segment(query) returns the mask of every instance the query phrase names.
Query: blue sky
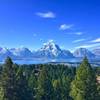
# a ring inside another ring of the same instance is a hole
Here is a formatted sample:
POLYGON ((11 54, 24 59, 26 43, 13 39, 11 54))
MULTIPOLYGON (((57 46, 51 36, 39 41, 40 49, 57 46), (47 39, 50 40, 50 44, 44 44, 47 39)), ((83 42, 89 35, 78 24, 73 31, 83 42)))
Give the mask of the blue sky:
POLYGON ((89 49, 100 47, 100 0, 0 0, 0 46, 10 48, 17 47, 15 48, 23 46, 32 49, 37 49, 41 47, 43 43, 48 41, 49 40, 53 40, 63 48, 71 50, 81 47, 85 47, 89 49))

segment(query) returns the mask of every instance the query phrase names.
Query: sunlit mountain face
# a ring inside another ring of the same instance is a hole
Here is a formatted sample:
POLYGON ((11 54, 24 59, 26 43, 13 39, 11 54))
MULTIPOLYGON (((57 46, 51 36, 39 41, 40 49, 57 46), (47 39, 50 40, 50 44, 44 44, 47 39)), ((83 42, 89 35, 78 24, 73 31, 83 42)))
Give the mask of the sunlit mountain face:
POLYGON ((20 57, 32 57, 32 52, 27 48, 23 48, 25 47, 21 48, 14 48, 10 49, 10 53, 11 51, 13 55, 20 57))
POLYGON ((94 58, 95 56, 96 55, 92 53, 92 52, 85 48, 80 48, 76 50, 75 49, 74 53, 73 53, 75 57, 82 57, 87 56, 89 58, 94 58))
POLYGON ((99 56, 100 58, 100 48, 96 48, 98 49, 93 49, 92 53, 93 52, 97 57, 99 56))
POLYGON ((36 55, 41 57, 52 58, 72 58, 73 57, 73 53, 72 55, 71 52, 67 50, 62 50, 58 45, 53 42, 55 41, 48 41, 48 42, 43 44, 43 47, 38 50, 37 49, 36 55))
POLYGON ((9 56, 13 59, 34 59, 32 58, 36 59, 38 58, 43 59, 45 58, 46 60, 50 59, 54 60, 52 59, 61 59, 65 60, 71 58, 69 59, 74 58, 74 59, 77 58, 84 58, 86 55, 89 59, 94 58, 99 58, 100 56, 100 49, 98 48, 99 49, 94 49, 91 51, 89 51, 89 50, 85 48, 80 48, 73 51, 75 52, 70 52, 69 50, 65 50, 61 48, 60 47, 60 46, 53 41, 51 41, 51 40, 43 44, 41 48, 35 51, 32 51, 25 47, 21 48, 13 48, 9 49, 5 48, 0 48, 0 60, 4 60, 7 56, 9 56))

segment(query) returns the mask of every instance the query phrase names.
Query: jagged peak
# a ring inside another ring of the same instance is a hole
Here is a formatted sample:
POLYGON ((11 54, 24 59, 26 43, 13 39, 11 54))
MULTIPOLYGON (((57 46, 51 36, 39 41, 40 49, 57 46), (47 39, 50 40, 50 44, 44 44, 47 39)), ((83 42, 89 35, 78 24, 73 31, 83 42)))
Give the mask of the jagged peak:
POLYGON ((79 48, 75 50, 73 54, 74 54, 75 57, 85 57, 83 56, 91 57, 95 57, 95 56, 92 52, 85 48, 79 48))
POLYGON ((0 48, 0 53, 4 53, 9 52, 8 48, 4 47, 2 48, 0 48))
POLYGON ((43 45, 47 45, 51 44, 54 45, 55 43, 55 41, 53 40, 48 40, 47 42, 43 43, 43 45))
POLYGON ((61 50, 59 46, 53 41, 55 40, 49 40, 48 42, 44 43, 43 42, 43 47, 39 50, 61 50))

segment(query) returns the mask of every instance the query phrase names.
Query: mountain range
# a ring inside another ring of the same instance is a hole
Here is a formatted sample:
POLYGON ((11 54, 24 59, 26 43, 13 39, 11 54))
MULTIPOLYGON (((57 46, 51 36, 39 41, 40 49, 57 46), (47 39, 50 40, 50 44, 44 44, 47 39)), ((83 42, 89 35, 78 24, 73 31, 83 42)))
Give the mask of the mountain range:
POLYGON ((28 59, 35 58, 39 58, 43 59, 41 58, 52 59, 62 59, 73 58, 77 57, 78 58, 84 58, 82 57, 87 56, 89 58, 96 58, 100 57, 100 48, 97 48, 91 51, 87 50, 89 49, 83 48, 79 48, 73 52, 73 53, 68 50, 64 50, 59 47, 60 46, 54 43, 56 42, 52 41, 48 41, 48 42, 43 44, 43 46, 39 49, 35 51, 32 51, 27 48, 23 47, 24 48, 13 48, 9 49, 5 48, 0 48, 0 60, 4 60, 7 56, 9 56, 13 59, 28 59))

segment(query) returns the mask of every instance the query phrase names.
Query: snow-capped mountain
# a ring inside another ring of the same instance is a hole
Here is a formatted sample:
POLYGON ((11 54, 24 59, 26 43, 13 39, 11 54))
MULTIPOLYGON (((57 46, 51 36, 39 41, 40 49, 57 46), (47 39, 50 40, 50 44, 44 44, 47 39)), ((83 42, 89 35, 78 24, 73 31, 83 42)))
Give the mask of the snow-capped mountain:
POLYGON ((85 48, 80 48, 76 50, 75 50, 73 54, 75 57, 79 57, 82 58, 86 56, 89 58, 94 58, 95 56, 92 52, 85 48))
POLYGON ((67 58, 74 58, 73 54, 68 50, 62 50, 61 54, 59 54, 60 58, 61 58, 61 57, 66 59, 67 58))
POLYGON ((23 58, 29 58, 33 56, 32 52, 27 48, 23 48, 25 47, 21 48, 16 48, 18 49, 14 48, 10 49, 10 52, 14 53, 12 54, 15 55, 16 57, 23 58))
POLYGON ((10 56, 11 58, 15 58, 14 57, 13 53, 8 50, 10 49, 4 48, 0 48, 0 59, 4 59, 8 56, 10 56))
POLYGON ((63 50, 56 44, 55 43, 55 42, 51 40, 49 41, 48 42, 43 44, 43 47, 36 52, 37 57, 41 57, 52 58, 69 58, 73 57, 73 54, 69 53, 71 52, 67 50, 63 50))
POLYGON ((98 49, 94 49, 92 52, 98 57, 99 56, 100 58, 100 48, 96 48, 98 49))
POLYGON ((32 51, 27 48, 22 47, 24 48, 13 48, 9 49, 5 48, 0 48, 0 60, 4 60, 7 56, 9 56, 13 59, 24 59, 35 58, 33 59, 37 58, 41 58, 39 59, 46 58, 47 60, 50 59, 54 59, 52 60, 57 59, 62 59, 66 60, 68 58, 73 58, 77 57, 82 58, 85 56, 88 56, 86 57, 91 58, 100 57, 100 48, 96 49, 95 48, 92 52, 85 48, 80 48, 76 50, 75 50, 73 54, 68 50, 65 50, 61 49, 57 44, 56 45, 54 41, 51 40, 49 41, 48 42, 43 44, 42 48, 38 49, 37 51, 31 52, 32 51))

